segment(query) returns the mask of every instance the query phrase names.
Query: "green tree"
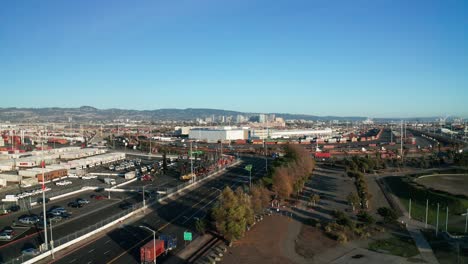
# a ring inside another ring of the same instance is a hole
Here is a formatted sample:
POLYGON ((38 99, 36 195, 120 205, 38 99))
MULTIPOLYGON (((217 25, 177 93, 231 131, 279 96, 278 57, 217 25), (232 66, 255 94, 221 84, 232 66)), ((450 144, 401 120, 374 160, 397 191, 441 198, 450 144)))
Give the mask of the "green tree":
POLYGON ((195 223, 195 227, 198 233, 202 235, 205 234, 206 230, 206 221, 203 219, 198 219, 195 223))
POLYGON ((239 188, 234 193, 228 186, 223 191, 218 201, 212 210, 212 217, 216 224, 216 228, 219 233, 222 234, 227 241, 232 242, 242 237, 245 233, 247 227, 253 223, 254 219, 253 211, 249 196, 239 188))

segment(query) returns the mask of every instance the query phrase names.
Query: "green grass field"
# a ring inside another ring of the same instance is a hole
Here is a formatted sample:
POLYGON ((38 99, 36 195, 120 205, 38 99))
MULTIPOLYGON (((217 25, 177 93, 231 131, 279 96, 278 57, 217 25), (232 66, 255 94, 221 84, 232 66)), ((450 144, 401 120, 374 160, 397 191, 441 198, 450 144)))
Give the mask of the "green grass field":
POLYGON ((403 205, 409 210, 409 200, 411 199, 412 206, 411 213, 412 218, 425 222, 426 208, 426 200, 429 199, 428 224, 435 227, 437 222, 437 203, 439 203, 439 230, 445 230, 446 212, 446 208, 449 207, 449 212, 448 231, 451 233, 463 233, 465 228, 465 217, 460 215, 463 211, 464 213, 468 207, 468 200, 444 193, 435 192, 425 189, 417 189, 408 182, 403 179, 405 177, 388 177, 384 179, 392 191, 400 200, 403 205))
POLYGON ((406 237, 402 237, 393 235, 391 238, 380 240, 375 241, 369 244, 369 249, 373 251, 379 252, 386 253, 407 258, 415 256, 419 254, 419 252, 414 242, 411 238, 406 237))

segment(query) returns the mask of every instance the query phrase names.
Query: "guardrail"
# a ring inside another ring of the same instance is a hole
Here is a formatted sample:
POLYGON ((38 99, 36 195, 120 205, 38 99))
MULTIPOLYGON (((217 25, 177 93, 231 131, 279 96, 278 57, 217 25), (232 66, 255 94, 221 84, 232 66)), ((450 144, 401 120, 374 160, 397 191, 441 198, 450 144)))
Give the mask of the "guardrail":
MULTIPOLYGON (((132 205, 132 207, 110 217, 95 224, 91 225, 71 234, 53 241, 54 249, 54 253, 69 246, 77 242, 87 238, 133 215, 143 208, 143 202, 139 202, 139 203, 132 205)), ((151 198, 146 201, 146 206, 145 208, 170 197, 191 187, 197 185, 218 174, 227 168, 239 164, 239 159, 231 164, 218 169, 208 174, 201 175, 197 177, 197 181, 193 183, 187 182, 181 184, 167 190, 166 194, 151 198)), ((30 257, 22 255, 2 263, 9 264, 30 263, 34 263, 51 255, 51 250, 42 252, 40 255, 30 257)))

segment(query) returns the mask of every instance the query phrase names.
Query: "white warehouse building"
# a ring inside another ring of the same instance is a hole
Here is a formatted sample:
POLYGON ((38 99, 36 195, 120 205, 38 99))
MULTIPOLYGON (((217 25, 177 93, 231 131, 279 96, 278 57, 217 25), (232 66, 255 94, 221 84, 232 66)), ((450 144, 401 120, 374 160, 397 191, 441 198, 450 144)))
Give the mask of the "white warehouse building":
POLYGON ((220 141, 228 141, 240 139, 248 139, 248 130, 237 128, 226 127, 224 128, 194 128, 190 130, 189 134, 189 138, 192 139, 209 142, 210 143, 214 143, 220 141))

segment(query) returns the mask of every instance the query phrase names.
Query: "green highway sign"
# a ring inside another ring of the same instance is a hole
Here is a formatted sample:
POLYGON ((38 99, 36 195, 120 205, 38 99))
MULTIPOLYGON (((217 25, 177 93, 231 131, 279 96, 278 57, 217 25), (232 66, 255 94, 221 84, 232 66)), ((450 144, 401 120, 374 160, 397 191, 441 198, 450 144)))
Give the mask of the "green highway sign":
POLYGON ((190 232, 184 232, 184 240, 187 241, 192 241, 192 233, 190 232))
POLYGON ((197 155, 201 155, 205 152, 201 151, 197 150, 199 151, 194 151, 190 152, 189 150, 189 155, 192 155, 190 153, 197 155))
POLYGON ((251 165, 253 164, 250 164, 245 166, 245 170, 249 171, 250 172, 251 171, 253 166, 251 165))

